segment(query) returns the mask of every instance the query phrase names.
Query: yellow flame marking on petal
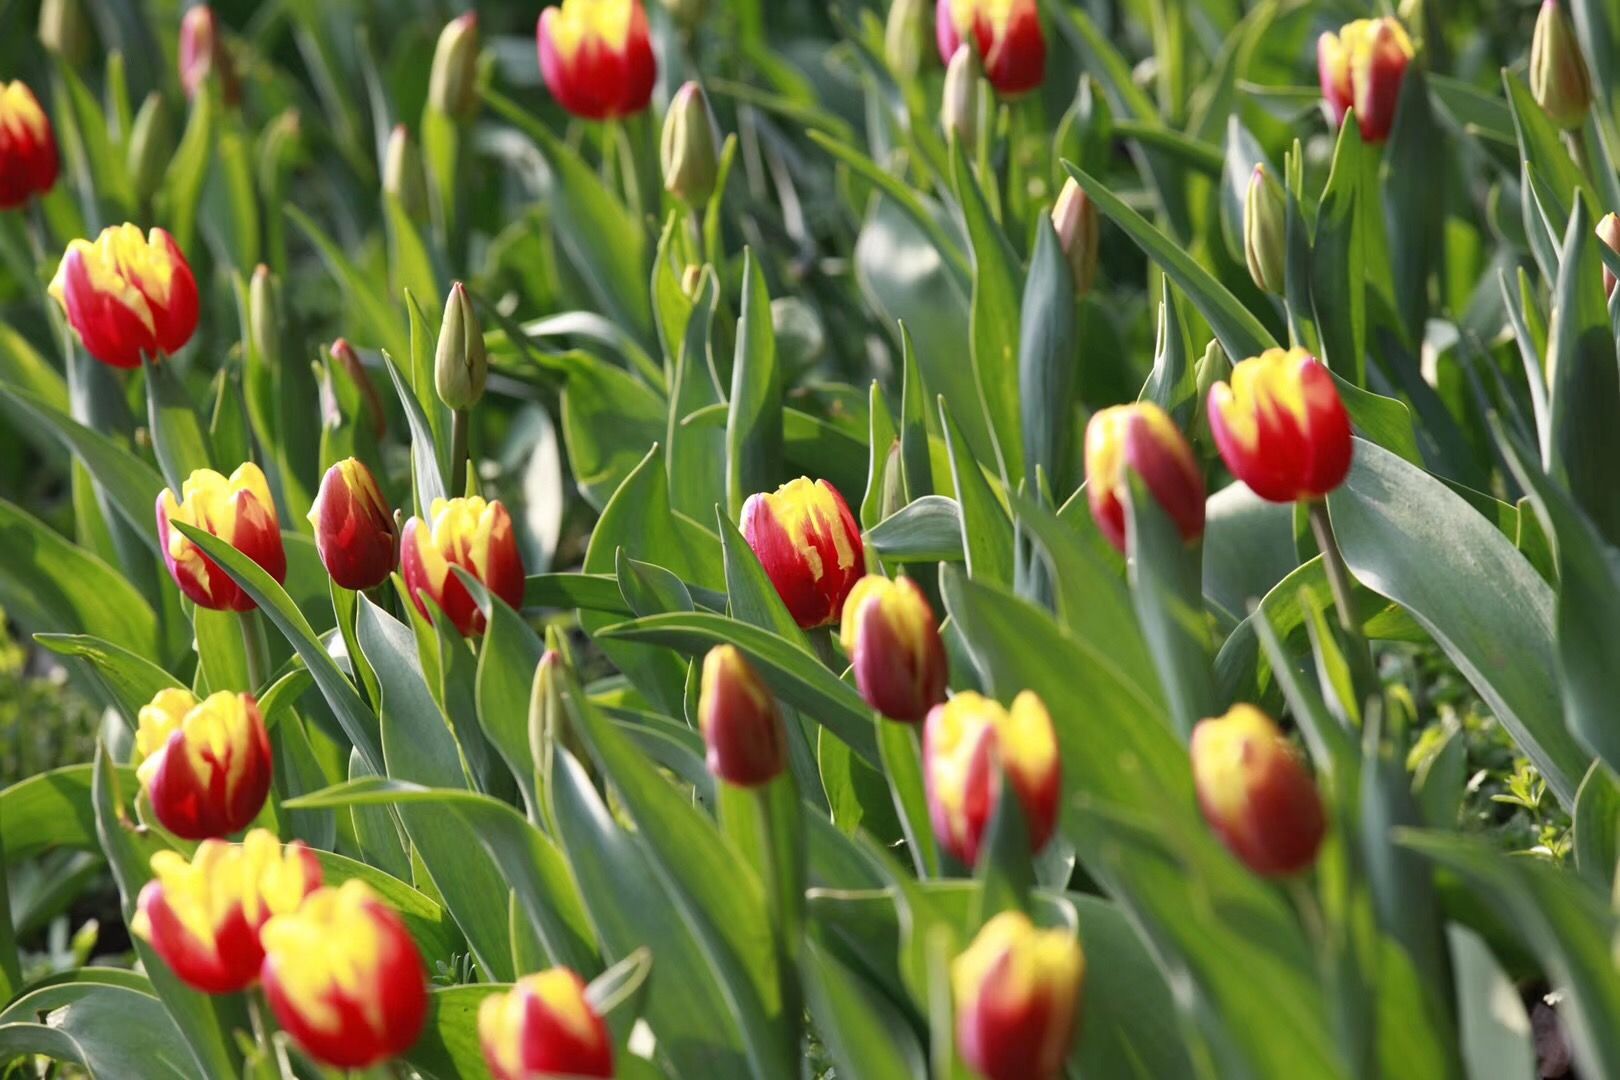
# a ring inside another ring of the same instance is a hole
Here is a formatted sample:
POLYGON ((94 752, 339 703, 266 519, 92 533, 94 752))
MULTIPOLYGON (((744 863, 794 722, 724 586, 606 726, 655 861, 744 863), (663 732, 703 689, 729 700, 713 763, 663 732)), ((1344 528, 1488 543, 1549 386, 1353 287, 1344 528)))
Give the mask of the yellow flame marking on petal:
POLYGON ((18 79, 9 83, 0 81, 0 127, 8 130, 16 137, 37 142, 45 139, 50 133, 49 122, 37 99, 28 86, 18 79))
POLYGON ((855 565, 855 553, 845 529, 837 503, 825 481, 812 481, 805 477, 800 477, 779 487, 776 492, 765 496, 767 509, 787 533, 790 540, 806 560, 813 578, 819 582, 826 570, 819 550, 808 541, 811 532, 826 533, 833 542, 839 569, 847 570, 855 565))
MULTIPOLYGON (((155 878, 160 882, 166 902, 184 928, 206 948, 213 948, 219 926, 238 903, 249 923, 257 922, 264 914, 277 915, 292 912, 298 907, 309 884, 304 861, 292 846, 284 847, 270 830, 254 829, 239 846, 217 839, 204 840, 190 861, 174 850, 157 851, 149 861, 155 878)), ((150 921, 142 911, 138 913, 131 930, 144 938, 150 939, 150 921)))
POLYGON ((633 0, 564 0, 548 25, 553 44, 563 59, 571 59, 581 47, 594 39, 610 51, 618 52, 624 48, 629 36, 633 13, 633 0))
POLYGON ((378 901, 375 893, 360 879, 350 879, 337 888, 324 887, 310 894, 295 912, 276 915, 265 924, 260 936, 268 957, 274 957, 279 985, 308 1025, 325 1032, 337 1031, 342 1018, 327 996, 335 993, 354 1002, 362 1011, 373 1031, 383 1030, 385 1023, 377 980, 384 942, 381 929, 366 905, 378 901))

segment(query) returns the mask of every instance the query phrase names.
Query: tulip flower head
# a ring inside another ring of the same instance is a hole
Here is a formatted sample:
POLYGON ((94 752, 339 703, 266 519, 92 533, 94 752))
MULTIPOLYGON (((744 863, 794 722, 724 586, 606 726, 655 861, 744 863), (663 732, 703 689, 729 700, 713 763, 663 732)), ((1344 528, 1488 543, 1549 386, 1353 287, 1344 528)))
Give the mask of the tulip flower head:
POLYGON ((1535 100, 1559 128, 1576 129, 1583 123, 1590 109, 1593 95, 1590 72, 1581 51, 1573 23, 1557 0, 1543 0, 1533 34, 1529 66, 1530 89, 1535 100))
POLYGON ((559 6, 547 7, 540 16, 537 33, 540 68, 546 85, 561 106, 575 116, 590 120, 609 120, 629 116, 647 108, 657 76, 657 63, 650 41, 646 14, 641 0, 563 0, 559 6))
POLYGON ((477 13, 469 11, 449 21, 440 33, 429 74, 428 102, 432 109, 443 115, 460 120, 468 119, 476 113, 479 99, 476 79, 480 44, 477 13))
POLYGON ((1263 164, 1256 164, 1246 194, 1243 228, 1246 263, 1252 279, 1258 288, 1273 295, 1282 295, 1285 289, 1287 208, 1286 197, 1281 185, 1270 175, 1263 164))
POLYGON ((714 191, 718 176, 718 139, 714 120, 701 86, 696 81, 688 81, 676 92, 666 115, 661 138, 661 167, 665 189, 688 206, 695 207, 706 203, 714 191))
POLYGON ((892 0, 885 24, 885 59, 891 72, 903 83, 916 79, 923 69, 929 46, 929 0, 892 0))
POLYGON ((401 567, 408 593, 424 617, 429 617, 426 601, 431 598, 463 635, 482 634, 487 620, 451 567, 459 566, 511 607, 521 607, 525 585, 524 568, 509 514, 501 502, 474 497, 434 500, 427 520, 411 517, 403 532, 401 567))
POLYGON ((198 4, 188 9, 181 21, 178 51, 179 77, 187 98, 193 98, 209 76, 218 78, 223 99, 232 105, 240 99, 241 85, 227 47, 221 37, 218 21, 212 8, 206 4, 198 4))
POLYGON ((1197 799, 1204 817, 1223 842, 1252 872, 1265 876, 1284 876, 1302 871, 1313 864, 1325 830, 1325 817, 1317 787, 1302 759, 1268 716, 1252 705, 1237 704, 1222 717, 1203 720, 1193 730, 1190 749, 1197 799))
POLYGON ((1273 349, 1235 365, 1229 382, 1217 382, 1210 391, 1208 414, 1213 438, 1228 468, 1260 497, 1273 502, 1286 502, 1323 497, 1341 484, 1349 471, 1353 452, 1350 423, 1331 373, 1304 349, 1273 349))
POLYGON ((163 490, 157 498, 156 513, 159 540, 167 569, 181 591, 196 604, 214 610, 250 611, 257 605, 219 566, 170 523, 181 522, 214 535, 247 556, 279 583, 286 581, 286 558, 275 509, 265 476, 256 464, 249 462, 238 467, 228 478, 211 469, 196 469, 182 485, 182 498, 177 500, 171 488, 163 490))
POLYGON ((221 838, 246 828, 261 811, 269 790, 273 768, 270 741, 254 697, 221 690, 200 701, 188 689, 166 687, 139 711, 135 743, 138 765, 137 778, 149 799, 154 813, 163 828, 187 841, 221 838))
POLYGON ((705 658, 700 685, 699 725, 707 747, 707 766, 713 775, 737 787, 756 787, 766 785, 782 772, 786 759, 785 739, 781 720, 771 692, 738 649, 728 644, 712 648, 705 658))
MULTIPOLYGON (((1613 251, 1620 252, 1620 217, 1611 211, 1602 219, 1597 227, 1596 232, 1603 243, 1613 251)), ((1612 296, 1616 283, 1616 277, 1605 262, 1603 269, 1603 280, 1606 297, 1612 296)))
POLYGON ((1130 470, 1140 475, 1150 494, 1175 523, 1183 539, 1190 543, 1203 535, 1205 520, 1205 488, 1202 472, 1190 446, 1169 415, 1155 403, 1145 401, 1103 409, 1092 416, 1086 431, 1085 456, 1088 502, 1100 530, 1119 552, 1126 552, 1125 512, 1122 497, 1130 470))
POLYGON ((983 94, 981 65, 971 46, 962 45, 948 61, 941 98, 940 121, 942 131, 955 139, 965 153, 971 153, 976 146, 979 135, 979 116, 983 94))
POLYGON ((921 722, 932 707, 944 700, 949 666, 934 611, 920 589, 909 577, 891 580, 876 574, 863 577, 854 587, 844 605, 839 636, 852 664, 857 686, 868 703, 888 718, 909 723, 921 722))
POLYGON ((1052 222, 1070 267, 1077 295, 1083 296, 1090 291, 1095 279, 1098 264, 1100 235, 1099 218, 1096 205, 1073 177, 1066 180, 1052 212, 1052 222))
POLYGON ((59 158, 52 125, 30 88, 20 81, 0 82, 0 211, 22 206, 30 197, 46 195, 55 184, 59 169, 59 158))
POLYGON ((295 912, 275 915, 260 931, 266 955, 262 975, 267 1000, 277 1021, 310 1056, 326 1066, 354 1069, 367 1068, 407 1051, 422 1030, 428 1002, 422 957, 399 916, 360 879, 350 879, 338 887, 324 887, 310 894, 295 912))
POLYGON ((1023 912, 1007 911, 994 916, 979 932, 972 944, 952 963, 951 980, 956 1007, 957 1045, 964 1061, 987 1080, 1055 1080, 1062 1075, 1067 1053, 1078 1025, 1085 958, 1078 939, 1067 929, 1038 930, 1023 912))
POLYGON ((146 941, 184 983, 204 993, 218 994, 239 992, 258 981, 264 954, 259 931, 271 917, 296 911, 306 895, 322 885, 322 867, 313 852, 297 840, 284 847, 269 830, 254 829, 239 846, 215 839, 204 840, 190 861, 176 851, 164 850, 151 856, 153 879, 141 890, 131 932, 146 941))
POLYGON ((1031 852, 1042 849, 1055 828, 1061 785, 1061 764, 1052 720, 1039 697, 1027 689, 1017 696, 1009 710, 975 692, 963 691, 930 711, 923 731, 923 760, 926 792, 935 833, 942 847, 967 866, 977 863, 981 842, 995 812, 1004 778, 1009 779, 1028 824, 1031 852))
POLYGON ((448 295, 435 354, 435 388, 442 402, 452 410, 466 409, 477 403, 482 397, 487 379, 488 361, 482 326, 471 299, 461 281, 453 283, 448 295))
POLYGON ((612 1077, 614 1073, 613 1047, 606 1025, 587 998, 585 982, 570 969, 559 967, 519 979, 510 991, 485 997, 479 1008, 478 1027, 483 1054, 494 1080, 526 1080, 544 1076, 612 1077))
POLYGON ((328 573, 340 587, 357 591, 372 588, 386 581, 398 562, 399 544, 393 514, 368 467, 352 456, 333 465, 325 475, 307 518, 315 531, 316 548, 328 573))
POLYGON ((1341 125, 1348 110, 1354 108, 1362 138, 1369 143, 1381 143, 1388 137, 1394 121, 1402 80, 1415 51, 1410 38, 1397 19, 1389 17, 1357 20, 1344 25, 1338 34, 1324 32, 1318 40, 1318 62, 1321 91, 1336 125, 1341 125))
POLYGON ((87 352, 102 362, 118 368, 138 368, 143 355, 153 360, 181 349, 191 338, 198 323, 199 297, 192 270, 170 234, 158 227, 143 236, 138 227, 128 223, 104 229, 94 242, 76 238, 68 246, 49 290, 78 334, 87 352))
POLYGON ((859 527, 839 491, 827 481, 801 477, 779 487, 774 493, 755 493, 747 499, 741 515, 741 531, 798 625, 807 629, 838 622, 848 593, 864 572, 865 553, 859 527))
POLYGON ((994 89, 1001 95, 1014 96, 1036 89, 1044 79, 1046 59, 1046 43, 1036 0, 938 0, 936 11, 936 38, 942 60, 948 63, 962 44, 969 44, 975 48, 982 62, 985 74, 994 89))

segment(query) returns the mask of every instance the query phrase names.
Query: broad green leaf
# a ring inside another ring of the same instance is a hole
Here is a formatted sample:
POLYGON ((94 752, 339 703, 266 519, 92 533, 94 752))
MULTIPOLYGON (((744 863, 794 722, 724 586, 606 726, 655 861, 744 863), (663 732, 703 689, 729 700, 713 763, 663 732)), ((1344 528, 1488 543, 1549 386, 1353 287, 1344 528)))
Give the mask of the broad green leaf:
POLYGON ((675 366, 665 437, 670 507, 695 520, 701 520, 713 506, 727 502, 725 471, 715 467, 727 454, 723 406, 713 357, 716 308, 719 302, 719 282, 713 271, 705 271, 675 366), (712 409, 716 423, 699 424, 693 417, 712 409))
POLYGON ((462 1077, 477 1075, 487 1069, 478 1029, 478 1008, 485 998, 509 989, 500 983, 433 988, 429 994, 427 1015, 421 1035, 403 1057, 410 1066, 433 1080, 458 1080, 462 1077))
POLYGON ((886 561, 895 563, 957 561, 963 558, 963 527, 961 513, 956 500, 938 495, 926 495, 916 499, 866 532, 865 541, 868 548, 886 561))
POLYGON ((1369 255, 1366 240, 1367 220, 1372 193, 1364 181, 1371 174, 1363 160, 1366 153, 1356 122, 1345 122, 1340 128, 1331 173, 1321 198, 1311 252, 1310 283, 1314 315, 1325 363, 1343 378, 1358 386, 1366 385, 1366 265, 1369 255))
MULTIPOLYGON (((142 358, 146 376, 150 431, 156 456, 169 487, 178 493, 193 470, 214 467, 213 451, 191 399, 179 376, 168 362, 155 362, 158 358, 142 358)), ((234 466, 227 466, 227 476, 234 466)))
MULTIPOLYGON (((384 363, 407 418, 410 431, 413 486, 417 515, 426 518, 436 500, 448 497, 451 488, 447 485, 433 431, 416 395, 406 381, 397 363, 385 349, 383 353, 384 363)), ((454 478, 458 492, 462 478, 454 478)))
POLYGON ((1610 891, 1620 855, 1620 782, 1611 769, 1600 761, 1595 762, 1582 782, 1574 807, 1574 853, 1577 867, 1581 875, 1601 890, 1610 891))
POLYGON ((652 446, 667 437, 667 406, 661 396, 625 371, 587 353, 577 352, 563 355, 567 365, 567 380, 562 396, 562 427, 571 469, 582 493, 595 509, 605 511, 609 500, 647 455, 652 446))
POLYGON ((1456 985, 1460 1048, 1470 1080, 1519 1080, 1534 1075, 1536 1060, 1530 1021, 1516 986, 1502 970, 1486 943, 1475 933, 1455 923, 1447 927, 1456 985))
POLYGON ((1577 193, 1589 213, 1597 207, 1595 193, 1561 140, 1559 130, 1536 102, 1521 76, 1504 67, 1502 78, 1521 154, 1526 164, 1551 185, 1553 194, 1561 201, 1565 215, 1571 211, 1577 193))
MULTIPOLYGON (((93 852, 99 849, 92 792, 92 764, 86 763, 64 766, 28 777, 0 791, 0 848, 10 862, 17 863, 51 849, 93 852)), ((120 790, 132 790, 136 781, 133 767, 114 766, 120 790)))
POLYGON ((83 659, 108 692, 109 699, 116 703, 133 731, 137 725, 139 710, 147 704, 163 689, 180 687, 179 681, 149 660, 125 648, 91 635, 35 634, 35 641, 58 655, 83 659))
POLYGON ((1062 491, 1072 487, 1074 426, 1073 407, 1077 357, 1075 281, 1060 241, 1049 219, 1043 215, 1037 226, 1035 249, 1023 290, 1018 361, 1024 469, 1019 478, 1033 487, 1039 469, 1062 491))
POLYGON ((1006 585, 1013 580, 1013 531, 1007 513, 970 450, 945 399, 941 397, 938 406, 949 452, 953 486, 958 493, 961 515, 961 542, 968 573, 974 577, 1006 585))
POLYGON ((187 1051, 181 1034, 157 997, 125 986, 87 982, 55 985, 23 995, 0 1014, 0 1060, 39 1053, 66 1064, 83 1066, 89 1076, 116 1076, 124 1073, 131 1062, 140 1061, 140 1076, 154 1080, 180 1080, 195 1075, 197 1063, 187 1051))
POLYGON ((1079 919, 1079 934, 1087 965, 1086 1020, 1069 1056, 1082 1075, 1096 1074, 1143 1080, 1195 1075, 1181 1030, 1176 1023, 1170 985, 1124 912, 1114 903, 1096 896, 1071 894, 1079 919))
POLYGON ((294 204, 287 203, 282 212, 295 223, 317 249, 331 274, 339 282, 348 301, 345 310, 349 317, 344 323, 350 339, 355 343, 387 350, 392 355, 401 357, 410 355, 408 334, 401 329, 402 320, 388 298, 383 283, 368 277, 317 222, 294 204))
POLYGON ((836 1062, 839 1076, 860 1080, 921 1080, 928 1075, 925 1055, 905 1020, 882 994, 876 992, 867 979, 844 965, 839 959, 812 942, 807 946, 803 971, 808 1007, 831 1057, 836 1062))
POLYGON ((732 517, 740 516, 744 499, 753 492, 772 489, 782 470, 782 438, 780 415, 782 404, 782 375, 777 361, 776 342, 771 316, 771 302, 763 271, 750 252, 745 251, 742 294, 726 430, 727 506, 732 517))
POLYGON ((913 502, 935 492, 929 443, 927 393, 918 363, 911 333, 903 322, 899 326, 902 356, 902 404, 900 422, 901 464, 907 502, 913 502))

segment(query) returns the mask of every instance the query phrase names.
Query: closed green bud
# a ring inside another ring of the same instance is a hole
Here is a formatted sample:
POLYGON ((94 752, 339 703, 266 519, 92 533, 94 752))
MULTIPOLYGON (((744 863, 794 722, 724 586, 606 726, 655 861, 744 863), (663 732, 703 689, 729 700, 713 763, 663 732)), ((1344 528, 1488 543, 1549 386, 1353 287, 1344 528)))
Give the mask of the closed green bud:
POLYGON ((268 370, 277 370, 281 359, 281 325, 277 309, 277 283, 268 266, 261 264, 256 267, 249 284, 249 320, 250 344, 268 370))
POLYGON ((81 0, 43 0, 40 9, 38 32, 40 40, 46 49, 76 67, 83 63, 89 51, 90 37, 81 0))
POLYGON ((941 126, 947 135, 954 135, 964 150, 971 152, 977 144, 979 115, 982 93, 981 66, 971 45, 963 44, 953 55, 947 67, 941 105, 941 126))
POLYGON ((661 163, 665 189, 689 206, 698 206, 708 201, 716 185, 719 166, 715 125, 702 89, 695 81, 689 81, 680 88, 672 100, 664 121, 661 144, 661 163))
POLYGON ((1569 129, 1578 127, 1584 122, 1592 101, 1592 90, 1589 70, 1583 57, 1570 19, 1557 0, 1543 0, 1533 34, 1529 70, 1531 91, 1536 101, 1558 126, 1569 129))
POLYGON ((469 119, 475 111, 478 103, 476 82, 479 51, 478 21, 475 13, 468 12, 448 22, 437 42, 431 69, 428 97, 430 107, 445 115, 459 120, 469 119))
POLYGON ((435 357, 435 387, 442 402, 453 410, 465 409, 477 403, 483 393, 487 376, 487 357, 481 324, 463 284, 458 281, 453 284, 446 304, 435 357))
POLYGON ((1090 289, 1095 279, 1099 256, 1099 216, 1094 202, 1072 177, 1065 182, 1052 213, 1052 222, 1070 267, 1077 295, 1084 296, 1090 289))
POLYGON ((173 152, 174 140, 172 125, 161 95, 155 90, 147 95, 133 121, 128 148, 127 166, 136 199, 143 203, 151 198, 161 183, 173 152))
POLYGON ((1197 390, 1195 401, 1195 415, 1192 427, 1197 442, 1205 446, 1210 445, 1212 441, 1207 414, 1207 405, 1211 389, 1218 383, 1230 382, 1233 365, 1217 339, 1211 339, 1202 356, 1195 365, 1195 375, 1197 390))
POLYGON ((1243 228, 1246 263, 1252 279, 1261 290, 1274 295, 1283 295, 1285 288, 1287 207, 1283 189, 1261 164, 1256 164, 1246 194, 1243 228))
POLYGON ((398 124, 393 129, 387 142, 383 166, 383 188, 385 193, 397 200, 404 211, 413 220, 423 220, 428 213, 427 190, 424 167, 420 152, 404 124, 398 124))
POLYGON ((901 82, 910 82, 918 77, 928 56, 932 54, 931 23, 928 0, 892 0, 885 29, 885 57, 891 71, 901 82))

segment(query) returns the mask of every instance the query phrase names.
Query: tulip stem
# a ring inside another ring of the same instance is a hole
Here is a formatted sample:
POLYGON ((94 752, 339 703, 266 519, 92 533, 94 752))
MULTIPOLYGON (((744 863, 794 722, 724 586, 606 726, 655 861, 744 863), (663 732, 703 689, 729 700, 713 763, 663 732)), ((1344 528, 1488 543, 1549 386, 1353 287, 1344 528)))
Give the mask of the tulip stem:
POLYGON ((453 409, 451 433, 452 439, 451 467, 448 479, 450 492, 454 494, 464 491, 466 482, 466 468, 468 456, 469 418, 466 408, 453 409))
POLYGON ((250 693, 257 695, 263 691, 268 675, 268 652, 259 612, 255 609, 240 613, 240 623, 250 693))
POLYGON ((1335 536, 1325 499, 1314 499, 1308 503, 1308 513, 1314 537, 1321 552, 1324 565, 1337 610, 1340 626, 1346 633, 1359 636, 1352 599, 1351 577, 1335 536))

